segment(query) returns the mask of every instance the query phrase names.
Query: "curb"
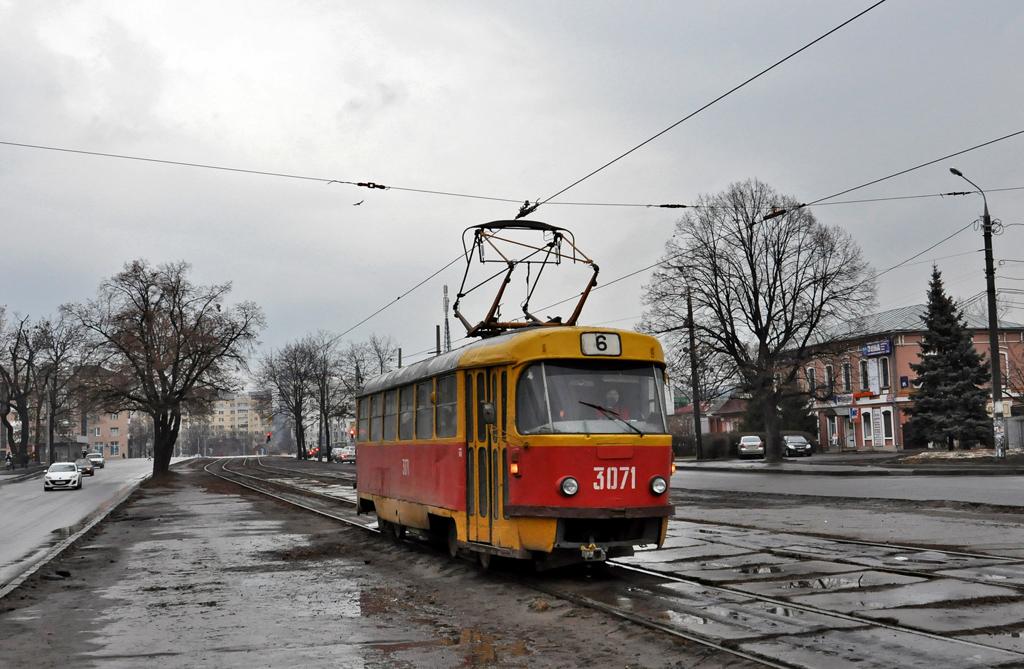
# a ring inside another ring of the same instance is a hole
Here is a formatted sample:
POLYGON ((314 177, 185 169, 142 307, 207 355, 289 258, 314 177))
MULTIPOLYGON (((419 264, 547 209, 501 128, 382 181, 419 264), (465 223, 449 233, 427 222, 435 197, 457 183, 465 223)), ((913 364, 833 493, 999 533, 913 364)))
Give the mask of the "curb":
POLYGON ((19 482, 32 479, 33 478, 45 474, 45 469, 39 470, 23 474, 13 474, 0 476, 0 485, 19 482))
POLYGON ((111 502, 108 507, 87 523, 83 528, 52 548, 32 566, 0 589, 0 601, 18 588, 27 580, 73 545, 83 536, 101 522, 122 505, 138 490, 140 486, 152 477, 152 471, 124 491, 111 502))

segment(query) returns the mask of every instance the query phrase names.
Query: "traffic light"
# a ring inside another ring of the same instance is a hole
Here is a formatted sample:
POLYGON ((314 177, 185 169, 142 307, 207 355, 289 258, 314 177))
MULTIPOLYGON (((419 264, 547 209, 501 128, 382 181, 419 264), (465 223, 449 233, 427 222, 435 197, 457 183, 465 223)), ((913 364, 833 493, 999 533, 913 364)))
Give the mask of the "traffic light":
POLYGON ((266 441, 268 444, 271 440, 272 433, 271 432, 267 432, 266 435, 266 441))

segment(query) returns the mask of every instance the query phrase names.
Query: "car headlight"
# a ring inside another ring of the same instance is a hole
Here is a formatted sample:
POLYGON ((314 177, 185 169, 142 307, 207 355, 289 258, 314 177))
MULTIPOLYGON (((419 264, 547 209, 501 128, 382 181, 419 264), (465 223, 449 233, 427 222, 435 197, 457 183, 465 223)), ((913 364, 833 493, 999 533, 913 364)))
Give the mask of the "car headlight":
POLYGON ((660 476, 654 476, 650 482, 650 491, 656 495, 662 495, 668 490, 668 483, 664 477, 660 476))
POLYGON ((577 480, 570 476, 562 478, 559 484, 559 488, 562 494, 570 497, 576 494, 580 488, 577 480))

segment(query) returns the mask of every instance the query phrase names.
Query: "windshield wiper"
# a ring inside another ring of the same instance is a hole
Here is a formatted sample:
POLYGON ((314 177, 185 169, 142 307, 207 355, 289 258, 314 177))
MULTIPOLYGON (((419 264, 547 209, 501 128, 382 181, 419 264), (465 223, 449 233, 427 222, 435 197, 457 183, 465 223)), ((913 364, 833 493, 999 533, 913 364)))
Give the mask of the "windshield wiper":
POLYGON ((641 436, 645 436, 643 432, 623 418, 618 413, 611 409, 580 400, 579 403, 585 406, 598 410, 603 414, 619 421, 641 436))

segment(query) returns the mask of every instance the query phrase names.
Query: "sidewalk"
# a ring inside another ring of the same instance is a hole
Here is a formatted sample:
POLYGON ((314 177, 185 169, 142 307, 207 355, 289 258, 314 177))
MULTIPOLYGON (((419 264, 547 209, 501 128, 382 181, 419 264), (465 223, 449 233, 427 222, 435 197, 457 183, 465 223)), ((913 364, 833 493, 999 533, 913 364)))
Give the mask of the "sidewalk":
POLYGON ((44 472, 48 468, 40 464, 31 464, 26 468, 18 468, 12 471, 5 468, 0 469, 0 484, 22 481, 31 478, 44 472))
POLYGON ((1004 463, 993 462, 992 451, 954 451, 953 452, 921 451, 846 453, 820 453, 804 458, 785 458, 781 464, 767 464, 763 459, 751 460, 734 459, 697 461, 694 457, 676 458, 675 462, 677 471, 702 471, 740 473, 783 474, 808 474, 822 476, 889 476, 1010 475, 1017 476, 1024 475, 1024 455, 1019 451, 1010 451, 1004 463))

